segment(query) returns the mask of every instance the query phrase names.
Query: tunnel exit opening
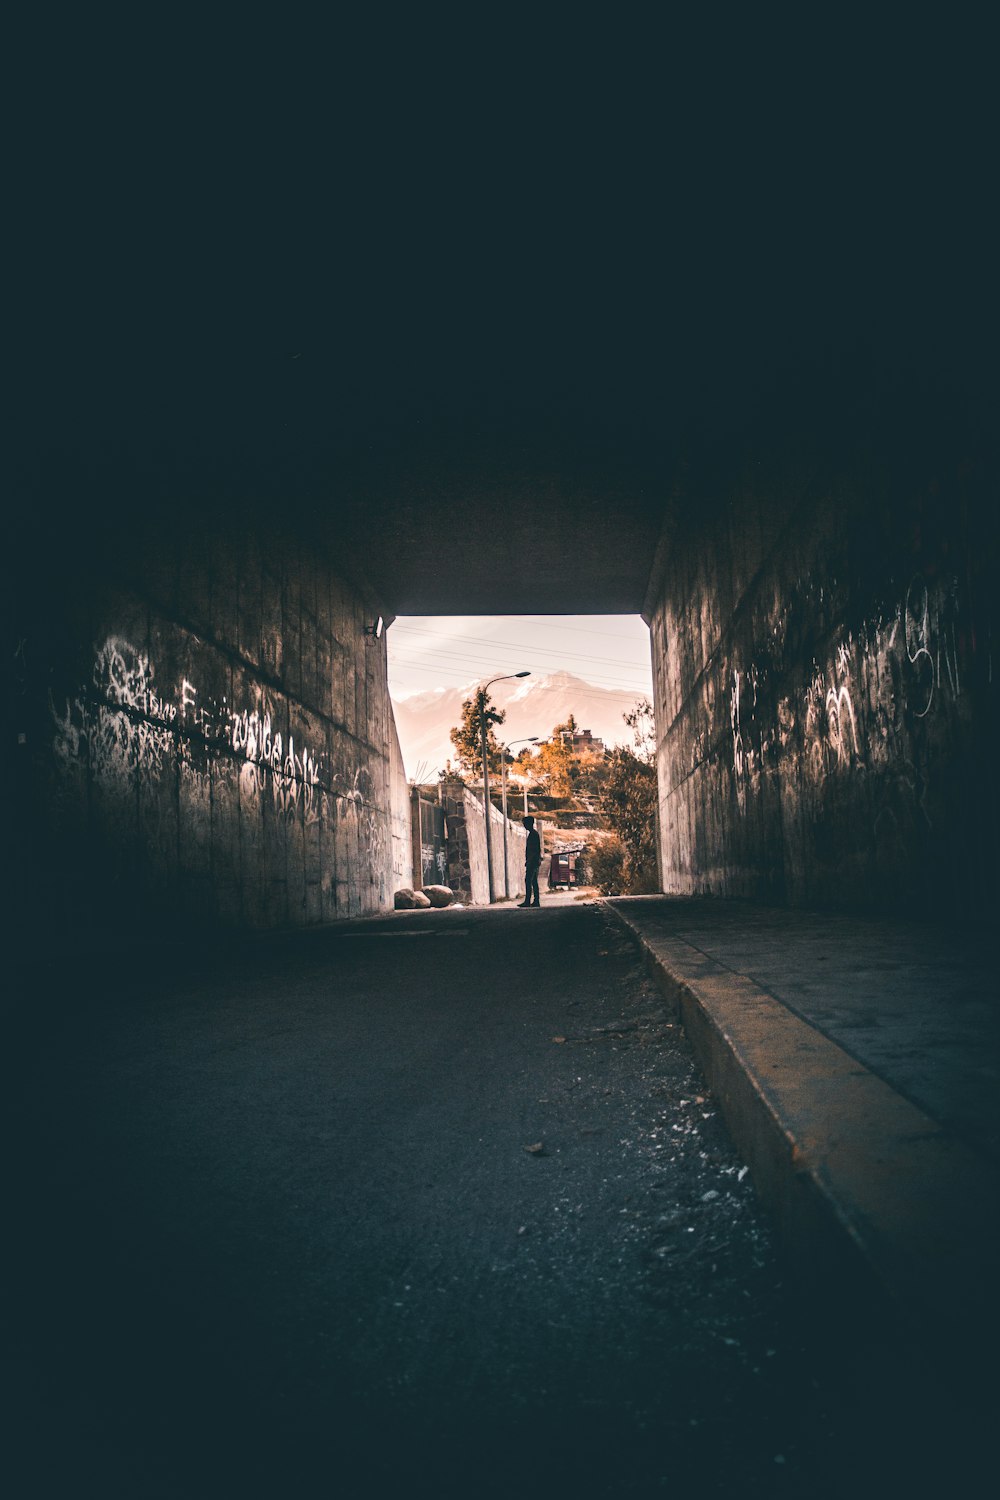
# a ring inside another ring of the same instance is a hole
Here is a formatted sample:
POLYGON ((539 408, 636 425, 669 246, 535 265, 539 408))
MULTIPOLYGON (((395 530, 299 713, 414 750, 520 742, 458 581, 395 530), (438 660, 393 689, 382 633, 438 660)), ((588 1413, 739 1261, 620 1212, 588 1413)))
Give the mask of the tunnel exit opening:
POLYGON ((543 850, 543 882, 551 892, 598 883, 608 891, 640 889, 636 874, 641 865, 645 889, 656 889, 654 734, 649 630, 636 615, 399 616, 387 634, 388 680, 401 758, 411 790, 413 885, 431 887, 447 876, 463 898, 474 903, 508 901, 523 894, 525 819, 534 818, 543 850), (642 859, 622 845, 623 830, 637 843, 635 829, 622 829, 614 794, 623 802, 627 776, 642 778, 649 812, 642 859), (491 807, 489 836, 477 826, 486 805, 491 807))

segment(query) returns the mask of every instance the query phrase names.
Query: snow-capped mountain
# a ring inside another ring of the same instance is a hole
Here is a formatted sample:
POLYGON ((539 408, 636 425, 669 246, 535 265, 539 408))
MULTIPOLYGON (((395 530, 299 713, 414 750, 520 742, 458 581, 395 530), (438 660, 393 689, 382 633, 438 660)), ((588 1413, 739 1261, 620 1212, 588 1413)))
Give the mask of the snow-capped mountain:
MULTIPOLYGON (((564 670, 543 677, 499 682, 490 689, 490 697, 498 709, 506 711, 506 720, 496 729, 497 738, 507 743, 533 736, 544 739, 572 713, 582 731, 588 729, 607 745, 631 744, 631 734, 622 717, 634 707, 638 695, 634 691, 600 688, 564 670)), ((393 699, 393 708, 407 775, 432 780, 448 759, 455 760, 448 731, 460 722, 462 703, 474 693, 479 681, 473 680, 463 687, 431 690, 393 699)))

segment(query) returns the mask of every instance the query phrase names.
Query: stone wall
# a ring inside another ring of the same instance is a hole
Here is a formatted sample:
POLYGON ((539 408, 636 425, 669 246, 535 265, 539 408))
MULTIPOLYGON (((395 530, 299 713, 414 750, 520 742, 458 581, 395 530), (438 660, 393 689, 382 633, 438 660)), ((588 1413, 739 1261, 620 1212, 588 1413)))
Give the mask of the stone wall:
MULTIPOLYGON (((485 826, 482 801, 459 777, 445 777, 440 786, 446 820, 448 852, 448 883, 459 899, 469 904, 489 904, 489 890, 485 826)), ((491 806, 492 851, 495 900, 504 898, 504 842, 506 838, 510 898, 523 897, 526 832, 519 823, 505 822, 501 811, 491 806)))
POLYGON ((997 716, 991 645, 996 552, 995 501, 977 468, 948 451, 891 461, 860 458, 848 467, 755 463, 724 474, 686 476, 682 522, 670 534, 650 616, 658 745, 660 852, 663 889, 790 902, 976 914, 990 910, 996 894, 997 797, 990 759, 997 716))
POLYGON ((137 521, 128 545, 77 573, 66 558, 50 590, 21 598, 20 627, 26 661, 20 706, 31 809, 24 831, 34 858, 35 880, 54 914, 100 927, 127 920, 154 925, 181 912, 191 920, 269 928, 314 924, 389 908, 395 887, 409 882, 408 798, 386 684, 386 643, 363 632, 375 615, 375 602, 301 537, 272 528, 235 530, 191 523, 154 536, 137 521))

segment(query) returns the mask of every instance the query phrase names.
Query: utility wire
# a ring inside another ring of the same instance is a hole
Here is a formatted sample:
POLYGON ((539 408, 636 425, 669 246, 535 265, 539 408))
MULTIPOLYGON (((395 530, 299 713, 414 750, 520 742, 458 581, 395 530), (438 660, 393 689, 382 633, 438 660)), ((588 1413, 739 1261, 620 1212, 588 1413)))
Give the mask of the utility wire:
MULTIPOLYGON (((443 641, 453 640, 458 644, 481 644, 523 651, 528 650, 571 659, 599 662, 617 666, 621 661, 617 658, 607 658, 590 653, 573 652, 560 646, 547 647, 535 645, 527 647, 523 644, 469 635, 455 637, 444 637, 443 641)), ((434 631, 419 631, 412 627, 403 627, 406 635, 419 634, 435 639, 442 640, 434 631)))
MULTIPOLYGON (((487 676, 493 668, 481 657, 470 657, 455 653, 439 652, 428 652, 425 656, 426 665, 415 663, 402 663, 390 668, 390 675, 414 671, 434 671, 440 662, 442 671, 451 670, 450 663, 467 663, 470 667, 482 669, 482 676, 487 676)), ((589 685, 599 687, 630 689, 634 686, 637 690, 651 687, 651 678, 644 675, 639 682, 629 681, 628 676, 616 676, 590 673, 586 679, 589 685)), ((548 675, 559 669, 551 667, 539 669, 536 664, 536 669, 548 675)))
MULTIPOLYGON (((591 627, 565 624, 559 623, 559 617, 544 615, 519 615, 515 616, 486 616, 474 617, 484 620, 494 620, 540 624, 549 629, 555 629, 576 634, 589 634, 622 641, 628 641, 635 638, 629 634, 598 630, 591 627)), ((392 627, 397 628, 401 625, 408 625, 411 620, 427 621, 432 620, 439 621, 442 630, 447 631, 449 621, 456 617, 416 616, 399 616, 392 627)), ((631 619, 640 620, 641 616, 613 616, 609 618, 631 619)))
MULTIPOLYGON (((447 685, 456 688, 468 687, 473 690, 486 679, 486 672, 473 679, 456 668, 442 666, 414 667, 406 667, 407 672, 417 672, 432 675, 440 685, 442 679, 447 679, 447 685)), ((605 703, 609 693, 619 692, 637 697, 650 697, 650 690, 644 687, 636 687, 627 684, 614 687, 602 687, 598 684, 592 684, 593 691, 588 691, 587 687, 571 689, 574 695, 605 703)), ((390 695, 394 696, 394 686, 390 668, 390 695)), ((410 691, 406 688, 396 685, 395 693, 410 691)), ((431 691, 430 687, 419 691, 431 691)), ((405 698, 401 706, 405 706, 405 698)))
MULTIPOLYGON (((418 667, 421 662, 430 658, 463 661, 473 665, 481 665, 488 671, 496 669, 496 659, 493 651, 488 658, 483 651, 473 650, 469 652, 453 650, 444 645, 424 647, 415 659, 401 659, 390 653, 390 669, 407 669, 411 666, 418 667)), ((559 652, 558 648, 544 649, 517 646, 501 643, 487 643, 521 652, 527 659, 537 661, 539 655, 553 657, 555 662, 542 670, 558 671, 566 653, 559 652)), ((604 658, 605 663, 620 666, 620 673, 626 675, 640 675, 645 682, 650 680, 651 672, 639 664, 619 664, 604 658)), ((618 682, 620 675, 600 672, 590 675, 604 681, 618 682)), ((589 657, 578 657, 581 661, 590 662, 598 659, 589 657)))

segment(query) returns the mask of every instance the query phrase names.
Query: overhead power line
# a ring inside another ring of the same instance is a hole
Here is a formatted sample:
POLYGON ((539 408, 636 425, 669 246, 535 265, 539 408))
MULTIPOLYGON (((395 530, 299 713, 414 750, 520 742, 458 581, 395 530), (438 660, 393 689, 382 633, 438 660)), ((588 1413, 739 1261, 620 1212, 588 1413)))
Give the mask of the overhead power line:
MULTIPOLYGON (((634 639, 630 634, 600 630, 586 626, 565 624, 560 622, 559 618, 548 615, 519 615, 515 616, 483 616, 478 618, 537 624, 541 624, 547 629, 559 630, 578 635, 583 634, 595 635, 614 640, 627 641, 634 639)), ((448 616, 399 616, 395 623, 394 629, 413 620, 425 621, 430 619, 441 620, 443 628, 447 628, 448 616)), ((610 618, 623 618, 641 620, 641 616, 615 616, 610 618)))
MULTIPOLYGON (((444 666, 407 666, 407 673, 416 672, 434 676, 436 685, 445 685, 455 687, 473 687, 484 681, 487 673, 478 674, 474 679, 466 672, 460 672, 457 668, 444 666), (446 683, 442 684, 442 679, 446 679, 446 683)), ((650 691, 643 687, 637 687, 627 684, 617 684, 613 687, 602 688, 599 684, 592 684, 592 692, 585 688, 573 688, 574 696, 591 698, 595 701, 606 702, 608 693, 618 691, 638 698, 651 696, 650 691)), ((394 692, 406 692, 410 690, 394 685, 390 668, 390 696, 394 696, 394 692)))
MULTIPOLYGON (((467 642, 523 651, 527 649, 545 654, 578 660, 593 661, 617 666, 621 664, 619 658, 608 658, 588 653, 575 652, 565 649, 560 646, 546 647, 537 645, 526 648, 525 644, 469 635, 463 635, 456 637, 444 637, 444 640, 453 640, 461 645, 467 642)), ((439 640, 443 639, 436 632, 419 630, 417 627, 401 626, 396 622, 394 632, 409 635, 420 635, 439 640)))
MULTIPOLYGON (((390 665, 390 675, 395 671, 398 676, 411 671, 434 670, 440 661, 442 672, 450 662, 465 663, 476 669, 481 669, 483 677, 496 670, 496 662, 480 656, 470 656, 459 653, 435 650, 426 652, 422 660, 426 666, 418 662, 399 663, 395 669, 390 665)), ((644 674, 638 682, 629 681, 626 674, 619 676, 589 673, 586 680, 593 686, 621 687, 627 690, 633 687, 640 689, 649 687, 652 679, 644 674)), ((535 669, 546 673, 556 671, 557 667, 539 667, 536 662, 535 669)))

